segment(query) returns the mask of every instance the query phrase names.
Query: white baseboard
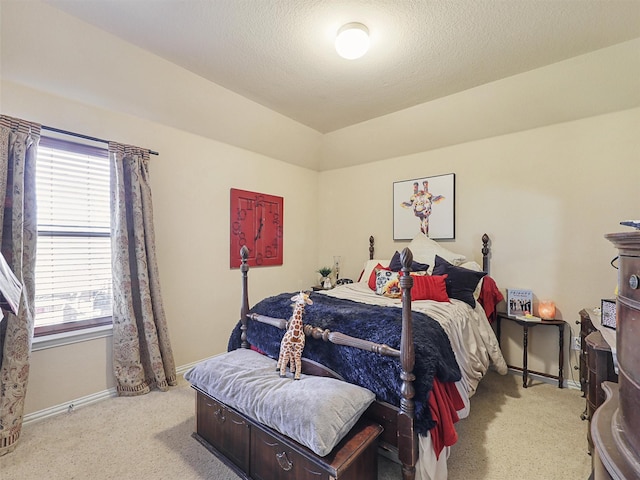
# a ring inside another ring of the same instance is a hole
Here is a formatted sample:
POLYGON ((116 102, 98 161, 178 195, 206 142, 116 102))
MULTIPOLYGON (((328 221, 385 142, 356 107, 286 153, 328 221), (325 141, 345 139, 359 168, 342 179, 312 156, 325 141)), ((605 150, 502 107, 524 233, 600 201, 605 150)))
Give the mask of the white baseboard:
MULTIPOLYGON (((115 387, 72 400, 63 404, 57 405, 41 410, 24 415, 23 420, 23 425, 46 419, 59 414, 67 413, 103 400, 117 396, 117 389, 115 387)), ((182 375, 192 367, 206 359, 176 367, 176 373, 178 376, 182 375)))
POLYGON ((24 415, 23 420, 23 425, 42 420, 64 413, 69 413, 77 409, 103 400, 109 398, 117 396, 116 387, 76 399, 69 402, 44 409, 39 411, 24 415))
MULTIPOLYGON (((539 375, 529 372, 528 375, 530 378, 538 380, 545 383, 557 386, 558 382, 556 379, 539 375)), ((581 390, 581 387, 580 383, 573 380, 563 379, 563 387, 566 388, 581 390)), ((511 375, 522 377, 522 371, 511 368, 507 369, 511 375)))
POLYGON ((198 364, 216 356, 218 355, 215 355, 210 357, 193 362, 177 367, 176 368, 176 374, 178 375, 182 375, 185 373, 194 366, 198 364))

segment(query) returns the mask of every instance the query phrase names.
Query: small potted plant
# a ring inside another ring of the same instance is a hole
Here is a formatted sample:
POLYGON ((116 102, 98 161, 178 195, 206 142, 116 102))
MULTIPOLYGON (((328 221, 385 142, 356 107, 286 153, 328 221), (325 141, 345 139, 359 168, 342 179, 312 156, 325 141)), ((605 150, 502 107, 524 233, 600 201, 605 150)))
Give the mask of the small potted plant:
POLYGON ((329 277, 330 276, 332 272, 332 268, 330 267, 324 266, 317 270, 317 272, 321 275, 320 284, 324 289, 330 289, 331 287, 331 281, 329 277))

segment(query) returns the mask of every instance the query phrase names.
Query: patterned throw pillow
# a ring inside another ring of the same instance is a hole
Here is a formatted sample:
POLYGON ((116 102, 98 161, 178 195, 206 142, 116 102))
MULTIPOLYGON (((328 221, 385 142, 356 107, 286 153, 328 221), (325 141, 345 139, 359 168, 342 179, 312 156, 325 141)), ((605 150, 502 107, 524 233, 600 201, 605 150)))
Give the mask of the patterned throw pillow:
POLYGON ((402 291, 399 282, 399 278, 396 278, 386 283, 382 295, 386 297, 393 298, 402 298, 402 291))
POLYGON ((398 281, 398 272, 382 269, 376 269, 376 294, 394 298, 399 298, 401 294, 398 281))
POLYGON ((387 267, 384 267, 382 264, 378 263, 371 272, 371 273, 368 280, 368 285, 371 290, 376 291, 377 289, 376 285, 377 271, 380 270, 391 270, 387 267))

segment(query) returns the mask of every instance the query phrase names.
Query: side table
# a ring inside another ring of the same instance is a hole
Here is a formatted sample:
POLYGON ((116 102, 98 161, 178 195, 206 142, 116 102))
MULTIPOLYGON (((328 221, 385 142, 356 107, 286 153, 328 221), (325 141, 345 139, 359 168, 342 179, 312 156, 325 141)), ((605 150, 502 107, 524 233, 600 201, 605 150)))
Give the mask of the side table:
POLYGON ((564 328, 567 321, 554 319, 555 320, 526 320, 510 316, 503 312, 498 312, 497 317, 497 337, 499 345, 501 340, 501 321, 504 320, 515 322, 523 328, 523 366, 519 367, 508 365, 508 367, 523 371, 523 387, 528 388, 528 374, 531 373, 558 380, 558 388, 563 388, 564 343, 564 328), (557 376, 528 369, 528 339, 529 329, 539 325, 550 325, 558 327, 559 335, 559 370, 557 376))
MULTIPOLYGON (((311 287, 312 291, 316 292, 319 291, 323 291, 328 290, 330 289, 325 289, 324 287, 320 285, 321 286, 315 286, 315 285, 311 287)), ((331 289, 334 288, 333 285, 331 289)))

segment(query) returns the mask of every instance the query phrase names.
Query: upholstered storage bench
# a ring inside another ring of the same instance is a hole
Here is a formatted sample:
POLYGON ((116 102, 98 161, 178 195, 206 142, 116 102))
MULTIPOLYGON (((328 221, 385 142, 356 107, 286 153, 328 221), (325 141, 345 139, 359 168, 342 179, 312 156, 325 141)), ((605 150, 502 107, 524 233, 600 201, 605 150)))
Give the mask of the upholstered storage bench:
POLYGON ((201 363, 186 373, 185 377, 196 391, 196 430, 193 436, 244 478, 257 480, 306 479, 331 480, 377 480, 377 445, 382 426, 360 417, 374 400, 374 395, 366 389, 331 378, 303 375, 300 380, 278 377, 274 360, 247 349, 239 349, 201 363))

